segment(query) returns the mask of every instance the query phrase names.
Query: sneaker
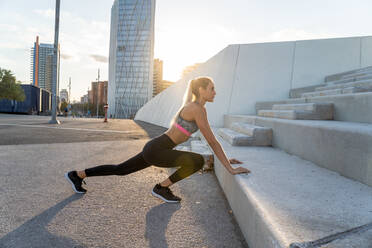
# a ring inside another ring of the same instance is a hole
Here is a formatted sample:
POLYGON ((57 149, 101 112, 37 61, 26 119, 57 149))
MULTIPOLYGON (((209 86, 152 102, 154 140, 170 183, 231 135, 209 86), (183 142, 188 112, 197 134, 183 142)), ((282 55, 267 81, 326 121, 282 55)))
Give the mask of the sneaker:
POLYGON ((181 198, 174 195, 171 190, 167 187, 163 187, 159 184, 156 184, 152 191, 152 195, 161 199, 169 203, 177 203, 181 201, 181 198))
POLYGON ((86 184, 85 181, 78 176, 76 171, 69 171, 71 172, 67 172, 64 174, 66 179, 72 184, 72 186, 73 190, 77 193, 86 193, 87 190, 82 187, 82 181, 85 185, 86 184))

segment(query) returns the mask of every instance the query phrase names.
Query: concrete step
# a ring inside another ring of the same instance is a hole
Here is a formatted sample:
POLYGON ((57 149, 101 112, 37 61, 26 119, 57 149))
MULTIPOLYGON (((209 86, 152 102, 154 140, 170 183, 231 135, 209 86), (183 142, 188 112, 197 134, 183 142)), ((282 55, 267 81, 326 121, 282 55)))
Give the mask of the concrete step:
POLYGON ((248 124, 240 123, 234 123, 233 126, 234 130, 227 128, 218 128, 217 134, 232 145, 235 146, 271 146, 272 133, 270 129, 266 128, 252 126, 248 124), (239 130, 244 132, 251 133, 251 135, 242 133, 235 130, 239 130))
POLYGON ((249 169, 251 173, 247 174, 231 175, 216 157, 215 162, 215 173, 223 190, 236 219, 249 247, 254 248, 277 248, 324 247, 322 246, 310 246, 311 242, 324 245, 324 239, 328 248, 344 248, 349 247, 368 248, 372 247, 372 215, 372 187, 360 183, 346 178, 336 173, 318 166, 310 162, 271 147, 254 147, 232 146, 216 135, 228 158, 235 158, 243 162, 243 164, 232 164, 233 168, 241 166, 249 169), (360 232, 352 233, 353 228, 365 225, 360 232))
POLYGON ((185 151, 191 151, 191 147, 189 146, 183 145, 179 145, 175 147, 174 150, 185 151))
POLYGON ((316 88, 315 91, 320 91, 336 89, 342 89, 350 87, 354 87, 362 89, 365 89, 365 91, 372 91, 372 80, 370 79, 368 80, 363 80, 345 83, 339 84, 335 84, 316 88))
POLYGON ((242 122, 236 122, 231 125, 231 130, 253 137, 253 144, 251 145, 260 146, 271 146, 272 136, 272 129, 270 128, 263 127, 257 126, 242 122))
POLYGON ((296 111, 294 110, 259 110, 258 113, 259 116, 270 117, 275 118, 290 119, 294 120, 297 119, 296 111))
POLYGON ((363 88, 355 87, 347 87, 345 88, 340 88, 328 90, 318 91, 311 92, 305 93, 302 94, 302 97, 308 97, 323 96, 336 95, 343 94, 347 94, 363 92, 365 92, 369 91, 363 88))
POLYGON ((204 154, 211 155, 212 153, 207 144, 201 140, 195 140, 191 141, 191 151, 194 152, 201 154, 204 154))
POLYGON ((284 104, 307 103, 324 103, 326 102, 334 104, 334 120, 342 121, 355 122, 372 123, 372 92, 363 92, 365 93, 343 94, 339 95, 319 96, 302 98, 279 100, 281 101, 266 101, 256 102, 256 114, 259 110, 268 109, 272 109, 274 104, 284 104))
POLYGON ((246 115, 247 116, 224 115, 224 123, 228 124, 236 121, 236 119, 242 120, 243 119, 251 124, 271 128, 273 133, 272 142, 272 146, 279 148, 289 153, 310 161, 320 166, 341 174, 341 175, 368 185, 372 187, 372 124, 336 121, 319 120, 289 120, 246 115))
POLYGON ((325 82, 335 81, 337 80, 349 78, 355 77, 369 75, 367 74, 372 74, 372 66, 367 66, 369 67, 359 68, 361 69, 352 70, 340 73, 329 75, 325 77, 325 82))
MULTIPOLYGON (((294 109, 290 110, 260 110, 258 111, 258 115, 264 117, 279 118, 283 119, 300 120, 332 120, 333 118, 333 105, 329 104, 328 105, 317 108, 314 109, 316 110, 298 110, 294 109)), ((287 108, 291 105, 285 105, 287 106, 283 106, 283 108, 287 107, 287 108)), ((295 109, 294 105, 291 106, 295 109)), ((276 108, 279 108, 278 104, 276 108)))
POLYGON ((368 75, 359 76, 343 79, 336 80, 334 81, 330 81, 325 84, 329 86, 332 85, 343 84, 345 83, 361 81, 372 79, 372 74, 366 74, 368 75))
POLYGON ((234 146, 247 146, 252 145, 254 140, 252 136, 249 136, 232 130, 228 128, 219 128, 217 134, 220 136, 229 143, 234 146))
POLYGON ((272 110, 300 110, 316 112, 323 111, 333 111, 333 104, 331 103, 299 103, 295 104, 274 104, 272 108, 272 110))
POLYGON ((297 98, 295 99, 301 98, 303 93, 312 92, 318 87, 326 86, 329 85, 324 83, 322 84, 314 85, 303 87, 291 89, 289 92, 289 98, 293 99, 297 98))
POLYGON ((205 169, 209 169, 210 167, 208 163, 213 155, 213 153, 206 142, 202 140, 192 140, 191 143, 190 151, 196 153, 201 154, 204 158, 205 163, 203 167, 205 169))
POLYGON ((301 98, 303 93, 325 90, 331 89, 338 88, 337 85, 341 84, 352 83, 350 82, 371 81, 372 79, 372 74, 367 74, 369 75, 349 78, 345 79, 341 79, 333 81, 330 81, 324 84, 321 84, 309 86, 298 88, 291 89, 289 93, 289 98, 301 98))
POLYGON ((371 75, 372 71, 372 70, 368 70, 368 71, 361 72, 349 74, 342 76, 341 79, 346 79, 350 78, 359 77, 371 75))

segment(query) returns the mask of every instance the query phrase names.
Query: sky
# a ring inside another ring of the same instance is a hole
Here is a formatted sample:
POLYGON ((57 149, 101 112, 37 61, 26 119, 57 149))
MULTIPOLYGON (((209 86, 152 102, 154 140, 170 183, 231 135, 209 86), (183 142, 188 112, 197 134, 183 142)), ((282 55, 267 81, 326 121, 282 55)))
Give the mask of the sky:
MULTIPOLYGON (((154 57, 163 60, 163 80, 178 81, 184 67, 198 63, 203 63, 230 44, 241 44, 344 37, 365 36, 372 36, 372 14, 372 0, 357 0, 352 2, 343 0, 199 0, 156 0, 154 57)), ((79 100, 87 91, 93 81, 97 79, 98 68, 100 71, 100 80, 108 80, 108 63, 111 8, 114 0, 61 0, 59 40, 61 52, 60 77, 60 89, 66 89, 71 76, 71 99, 79 100)), ((54 26, 55 0, 0 0, 0 67, 12 71, 18 80, 24 83, 30 83, 30 69, 31 55, 30 51, 38 34, 41 43, 54 43, 54 26)))

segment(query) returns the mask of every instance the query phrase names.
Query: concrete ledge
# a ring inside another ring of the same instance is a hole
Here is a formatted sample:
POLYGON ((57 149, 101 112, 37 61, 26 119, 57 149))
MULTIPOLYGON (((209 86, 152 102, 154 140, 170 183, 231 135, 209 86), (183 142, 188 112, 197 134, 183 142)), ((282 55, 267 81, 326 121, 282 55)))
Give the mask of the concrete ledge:
POLYGON ((355 87, 367 87, 367 88, 371 85, 372 81, 372 76, 370 76, 369 79, 363 80, 351 81, 343 83, 339 83, 327 84, 326 86, 318 87, 315 88, 315 91, 320 91, 324 90, 341 88, 357 86, 355 87))
POLYGON ((179 145, 175 147, 174 150, 185 151, 191 151, 191 147, 189 146, 183 145, 179 145))
POLYGON ((354 70, 344 72, 330 75, 325 77, 325 82, 334 81, 347 78, 355 77, 360 76, 364 76, 372 73, 372 66, 368 66, 370 67, 366 67, 354 70))
POLYGON ((243 116, 224 115, 226 125, 237 119, 244 120, 251 124, 272 128, 273 132, 273 136, 272 145, 281 149, 289 153, 310 161, 320 166, 339 173, 344 176, 366 184, 372 186, 372 124, 345 122, 336 121, 294 120, 289 120, 274 118, 269 118, 254 116, 243 116))
MULTIPOLYGON (((297 104, 274 104, 272 108, 274 110, 301 110, 315 112, 319 113, 324 112, 333 112, 333 104, 331 103, 299 103, 297 104)), ((328 115, 330 116, 331 119, 332 117, 332 115, 328 115)))
POLYGON ((327 84, 318 84, 320 85, 315 85, 304 87, 291 89, 289 92, 289 98, 301 98, 302 94, 307 92, 311 92, 315 91, 316 88, 324 86, 327 86, 327 84))
POLYGON ((260 110, 258 111, 258 115, 264 117, 277 118, 295 120, 332 120, 333 118, 333 107, 332 110, 327 110, 327 108, 319 108, 319 111, 297 110, 260 110))
POLYGON ((372 74, 367 74, 367 75, 351 77, 351 78, 342 79, 333 81, 328 81, 326 84, 327 86, 334 85, 342 84, 351 82, 362 81, 369 79, 372 79, 372 74))
POLYGON ((252 172, 247 175, 231 175, 219 161, 215 158, 215 173, 233 211, 235 217, 250 248, 259 248, 310 247, 308 242, 320 240, 331 235, 335 235, 333 240, 326 247, 331 248, 344 248, 349 247, 368 248, 372 246, 371 232, 361 232, 356 235, 351 233, 350 229, 372 222, 372 188, 368 186, 341 176, 336 173, 317 166, 310 162, 288 154, 278 149, 267 147, 233 147, 216 135, 228 158, 236 158, 244 163, 240 165, 231 165, 235 167, 241 166, 249 168, 252 172), (341 237, 336 234, 346 231, 346 236, 341 237))
POLYGON ((209 147, 205 142, 198 140, 192 140, 190 146, 190 151, 196 153, 201 154, 203 157, 205 162, 203 168, 205 169, 209 169, 209 165, 208 163, 210 159, 213 154, 209 147))
POLYGON ((259 146, 271 146, 272 136, 272 129, 270 128, 263 127, 257 126, 242 122, 236 122, 231 125, 231 129, 237 132, 248 135, 248 136, 252 136, 254 141, 252 145, 259 146))
POLYGON ((220 136, 229 143, 234 146, 246 146, 253 145, 253 142, 254 140, 252 136, 249 136, 235 131, 228 128, 219 128, 217 132, 218 135, 220 136))
MULTIPOLYGON (((295 110, 259 110, 258 113, 259 116, 274 118, 290 119, 294 120, 297 119, 297 114, 295 110)), ((309 114, 311 113, 309 112, 308 112, 309 114)))
POLYGON ((372 90, 372 88, 369 86, 354 86, 352 87, 340 87, 333 89, 318 91, 311 92, 302 94, 302 97, 307 97, 326 96, 332 95, 347 94, 363 92, 368 92, 372 90))
POLYGON ((301 97, 304 98, 309 97, 322 96, 335 95, 339 94, 343 94, 343 89, 330 89, 332 90, 315 91, 311 92, 303 93, 301 97))
POLYGON ((372 123, 372 92, 366 92, 364 93, 345 94, 339 95, 323 96, 303 98, 292 99, 288 99, 280 101, 272 101, 256 102, 256 114, 260 110, 267 109, 271 109, 274 104, 304 103, 311 103, 309 102, 318 103, 334 103, 334 120, 342 121, 355 122, 372 123))

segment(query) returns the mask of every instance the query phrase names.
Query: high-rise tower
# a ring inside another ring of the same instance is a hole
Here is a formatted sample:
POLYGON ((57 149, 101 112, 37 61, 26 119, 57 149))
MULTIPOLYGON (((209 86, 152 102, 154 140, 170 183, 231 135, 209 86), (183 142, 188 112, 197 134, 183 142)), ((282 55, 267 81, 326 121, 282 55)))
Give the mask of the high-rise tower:
POLYGON ((138 110, 148 101, 152 98, 153 92, 153 68, 154 32, 155 0, 115 0, 111 10, 110 46, 109 61, 108 105, 109 104, 108 114, 116 118, 133 118, 138 110))
MULTIPOLYGON (((51 92, 52 90, 52 77, 53 55, 53 51, 54 45, 52 44, 39 43, 39 38, 37 35, 35 44, 31 49, 31 81, 33 85, 43 88, 51 92)), ((59 68, 59 48, 58 51, 58 57, 57 61, 58 65, 57 67, 59 68)))

